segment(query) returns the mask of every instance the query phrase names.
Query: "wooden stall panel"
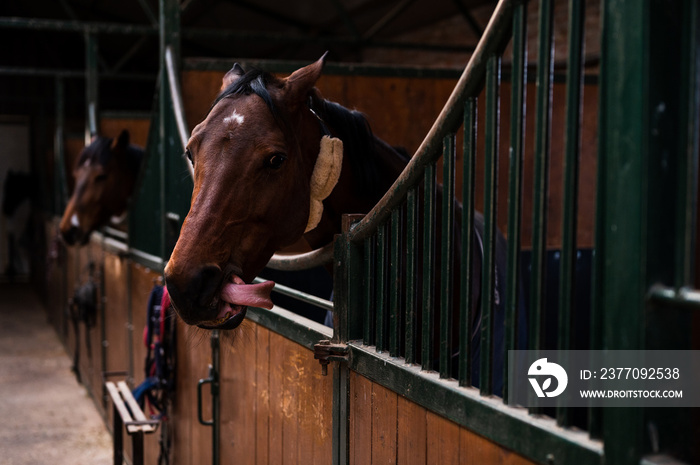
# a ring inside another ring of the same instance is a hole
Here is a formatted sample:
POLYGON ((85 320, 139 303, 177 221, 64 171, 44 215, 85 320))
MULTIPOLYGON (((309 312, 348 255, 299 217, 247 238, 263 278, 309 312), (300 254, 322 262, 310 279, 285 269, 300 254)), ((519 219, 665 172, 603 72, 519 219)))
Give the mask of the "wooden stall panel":
POLYGON ((61 341, 65 344, 66 316, 64 311, 67 298, 67 282, 66 272, 67 252, 62 242, 54 243, 57 231, 57 223, 52 220, 46 223, 47 250, 53 251, 54 255, 48 257, 47 272, 47 305, 49 320, 51 324, 55 329, 61 341))
POLYGON ((81 323, 81 359, 84 368, 83 375, 83 382, 89 384, 89 389, 99 409, 103 411, 102 392, 102 373, 104 369, 102 361, 103 348, 102 343, 102 293, 101 286, 104 255, 101 242, 93 240, 84 248, 81 285, 87 281, 89 274, 88 266, 92 263, 94 268, 93 279, 97 287, 96 313, 93 327, 87 328, 85 323, 81 323))
MULTIPOLYGON (((185 324, 177 317, 177 372, 174 413, 172 419, 174 426, 173 452, 176 465, 197 465, 212 462, 212 433, 211 428, 200 424, 197 418, 197 382, 208 377, 208 367, 211 362, 211 349, 209 341, 209 332, 185 324)), ((205 420, 211 420, 211 400, 210 389, 208 385, 203 387, 203 416, 205 420)))
POLYGON ((222 378, 221 393, 222 434, 221 447, 222 460, 234 460, 239 464, 332 464, 332 376, 322 377, 319 364, 313 359, 313 352, 247 320, 233 340, 222 349, 222 378))
POLYGON ((130 362, 130 348, 128 343, 129 305, 129 299, 127 275, 128 264, 126 259, 107 252, 104 257, 105 308, 106 360, 106 371, 128 371, 130 362))
POLYGON ((424 408, 400 396, 398 397, 397 442, 397 463, 408 465, 418 465, 425 464, 427 459, 427 410, 424 408))
POLYGON ((458 465, 472 464, 507 465, 534 465, 534 463, 444 418, 439 416, 352 371, 350 377, 349 437, 350 465, 406 464, 411 465, 453 464, 458 465))
MULTIPOLYGON (((133 369, 132 375, 135 387, 143 382, 147 376, 145 372, 145 362, 147 351, 143 337, 143 331, 147 321, 147 309, 150 293, 156 280, 161 274, 137 264, 130 262, 130 278, 131 300, 133 335, 132 341, 133 369)), ((144 463, 157 463, 159 452, 159 443, 160 431, 154 434, 145 435, 144 442, 144 463)), ((148 407, 144 413, 149 414, 148 407)))

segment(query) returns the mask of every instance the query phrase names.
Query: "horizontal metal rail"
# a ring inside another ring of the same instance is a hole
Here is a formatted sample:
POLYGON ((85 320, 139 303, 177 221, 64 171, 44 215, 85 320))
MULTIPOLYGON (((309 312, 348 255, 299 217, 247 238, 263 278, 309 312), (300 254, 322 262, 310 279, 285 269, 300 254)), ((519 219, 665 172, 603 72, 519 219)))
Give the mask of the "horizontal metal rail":
POLYGON ((647 297, 652 304, 665 305, 682 309, 695 310, 700 310, 700 290, 684 287, 678 289, 657 284, 651 288, 647 297))
POLYGON ((0 28, 39 30, 61 32, 89 32, 105 34, 139 35, 148 35, 157 36, 159 30, 157 26, 130 24, 107 22, 85 22, 74 20, 61 20, 18 17, 0 17, 0 28))
MULTIPOLYGON (((333 302, 316 296, 299 291, 293 288, 276 283, 273 292, 274 292, 291 297, 303 302, 308 303, 321 308, 332 311, 334 309, 333 302)), ((268 280, 263 278, 257 277, 252 281, 255 283, 262 283, 268 280)))
POLYGON ((477 47, 448 100, 426 137, 419 147, 402 173, 385 195, 366 216, 363 220, 356 224, 349 233, 349 239, 354 242, 360 241, 376 230, 379 224, 386 220, 392 210, 406 197, 408 190, 420 180, 427 165, 437 160, 442 154, 441 150, 444 137, 456 131, 461 122, 463 107, 459 103, 476 90, 481 83, 488 58, 495 53, 503 50, 511 37, 512 6, 510 2, 501 1, 497 6, 477 47))
MULTIPOLYGON (((320 41, 327 46, 342 45, 357 45, 369 48, 381 48, 466 53, 473 51, 474 46, 415 42, 364 39, 345 35, 319 37, 315 35, 291 34, 266 31, 219 29, 204 28, 188 28, 182 30, 182 37, 188 39, 208 39, 212 38, 238 41, 255 41, 302 44, 311 42, 316 44, 320 41)), ((18 17, 0 17, 0 28, 24 29, 42 31, 67 32, 86 32, 104 34, 112 34, 148 36, 156 37, 160 30, 156 25, 134 24, 127 24, 111 22, 85 22, 74 20, 64 20, 18 17)))

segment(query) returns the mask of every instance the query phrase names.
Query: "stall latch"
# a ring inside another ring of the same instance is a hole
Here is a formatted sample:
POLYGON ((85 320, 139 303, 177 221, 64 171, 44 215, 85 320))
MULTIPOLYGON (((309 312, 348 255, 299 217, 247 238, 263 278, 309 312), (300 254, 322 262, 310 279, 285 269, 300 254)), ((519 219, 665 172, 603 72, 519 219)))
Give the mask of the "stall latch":
POLYGON ((322 368, 322 375, 327 376, 327 368, 329 363, 334 361, 339 362, 349 362, 349 347, 345 344, 339 344, 331 343, 330 340, 322 340, 314 345, 314 358, 318 360, 322 368))

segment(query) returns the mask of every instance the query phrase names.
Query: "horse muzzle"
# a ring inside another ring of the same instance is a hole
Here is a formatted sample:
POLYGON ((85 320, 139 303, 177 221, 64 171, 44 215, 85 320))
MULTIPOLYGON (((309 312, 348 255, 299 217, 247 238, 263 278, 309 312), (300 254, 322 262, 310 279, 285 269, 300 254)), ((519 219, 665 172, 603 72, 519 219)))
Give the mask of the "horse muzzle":
POLYGON ((84 232, 79 228, 74 226, 70 226, 69 228, 60 230, 60 234, 62 239, 67 246, 80 245, 85 245, 89 241, 90 235, 84 232))
POLYGON ((206 329, 233 329, 240 325, 244 319, 249 306, 272 308, 272 302, 269 295, 275 284, 271 281, 255 284, 247 284, 237 275, 226 277, 220 267, 213 265, 206 265, 189 274, 189 276, 174 272, 169 263, 165 271, 165 281, 173 306, 185 323, 198 326, 206 329))

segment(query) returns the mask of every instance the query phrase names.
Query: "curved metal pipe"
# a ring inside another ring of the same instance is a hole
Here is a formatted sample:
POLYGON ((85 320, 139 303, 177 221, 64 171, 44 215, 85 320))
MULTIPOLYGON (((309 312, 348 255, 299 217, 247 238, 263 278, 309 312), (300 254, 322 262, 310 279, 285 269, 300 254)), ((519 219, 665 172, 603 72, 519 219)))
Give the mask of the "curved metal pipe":
MULTIPOLYGON (((184 115, 184 107, 181 96, 182 94, 176 72, 174 60, 171 46, 167 46, 165 52, 165 59, 171 99, 173 103, 173 109, 177 127, 183 149, 183 158, 186 158, 184 152, 189 136, 189 132, 184 115)), ((189 160, 185 159, 191 177, 194 177, 193 167, 189 160)))

